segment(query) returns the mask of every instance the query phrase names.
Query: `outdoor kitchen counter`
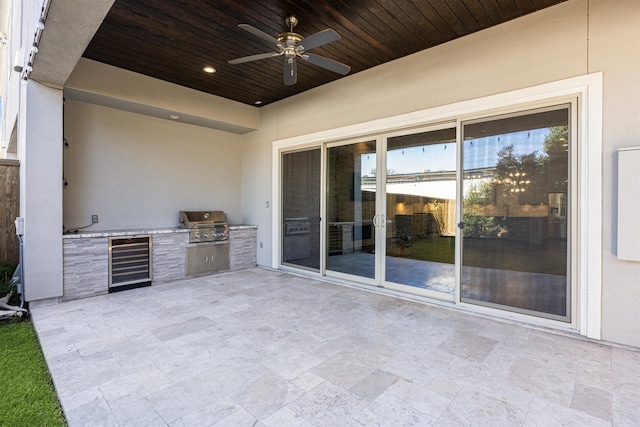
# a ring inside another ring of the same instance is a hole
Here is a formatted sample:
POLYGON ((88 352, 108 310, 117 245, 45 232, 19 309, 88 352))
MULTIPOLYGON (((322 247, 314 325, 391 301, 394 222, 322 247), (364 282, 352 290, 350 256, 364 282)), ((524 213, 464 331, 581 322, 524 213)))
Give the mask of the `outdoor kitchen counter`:
MULTIPOLYGON (((143 235, 165 234, 178 233, 189 233, 188 229, 181 227, 172 227, 170 228, 152 228, 130 229, 95 231, 80 231, 76 233, 67 233, 63 234, 63 239, 84 238, 96 238, 143 235)), ((229 231, 240 230, 246 230, 257 229, 257 225, 246 225, 241 224, 237 225, 229 225, 229 231)))
POLYGON ((188 229, 180 227, 175 227, 171 228, 155 228, 133 229, 110 230, 98 231, 84 231, 82 230, 76 233, 69 233, 63 234, 63 239, 84 238, 101 238, 125 236, 148 235, 162 234, 181 233, 189 233, 188 229))
MULTIPOLYGON (((147 235, 151 236, 152 262, 152 283, 166 283, 185 278, 186 272, 186 248, 195 245, 206 245, 207 243, 189 244, 189 230, 181 227, 169 227, 165 228, 148 228, 94 231, 82 230, 77 233, 63 234, 63 300, 70 300, 108 293, 109 261, 109 238, 147 235)), ((257 225, 229 225, 229 245, 230 271, 257 266, 257 225)))

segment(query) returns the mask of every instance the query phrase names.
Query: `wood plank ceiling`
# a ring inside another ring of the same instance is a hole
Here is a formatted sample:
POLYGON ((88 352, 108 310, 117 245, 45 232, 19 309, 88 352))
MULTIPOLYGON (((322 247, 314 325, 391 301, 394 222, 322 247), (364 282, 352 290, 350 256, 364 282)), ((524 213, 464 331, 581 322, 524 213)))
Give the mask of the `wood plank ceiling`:
POLYGON ((283 84, 283 56, 235 65, 226 62, 237 57, 275 51, 275 47, 238 27, 240 23, 249 24, 275 37, 287 29, 284 20, 293 13, 300 21, 294 31, 306 37, 328 27, 340 33, 341 39, 310 51, 349 65, 353 74, 565 1, 560 0, 287 0, 116 0, 113 6, 84 53, 83 57, 251 105, 266 105, 343 77, 302 60, 298 62, 298 82, 290 87, 283 84), (216 74, 205 74, 202 68, 208 64, 216 68, 216 74))

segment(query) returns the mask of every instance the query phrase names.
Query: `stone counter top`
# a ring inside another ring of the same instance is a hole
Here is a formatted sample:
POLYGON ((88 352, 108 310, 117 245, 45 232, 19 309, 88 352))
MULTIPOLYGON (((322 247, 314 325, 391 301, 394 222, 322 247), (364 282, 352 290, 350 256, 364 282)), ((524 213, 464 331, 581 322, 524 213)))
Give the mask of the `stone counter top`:
MULTIPOLYGON (((152 228, 130 229, 113 230, 93 231, 80 231, 76 233, 67 233, 63 234, 63 239, 94 238, 122 236, 150 235, 159 234, 184 233, 189 232, 189 229, 178 227, 169 227, 165 228, 152 228)), ((244 225, 229 225, 229 230, 254 229, 258 227, 255 225, 244 225)))
POLYGON ((235 225, 231 225, 230 223, 229 228, 231 230, 250 229, 257 229, 257 225, 240 225, 242 224, 235 225))

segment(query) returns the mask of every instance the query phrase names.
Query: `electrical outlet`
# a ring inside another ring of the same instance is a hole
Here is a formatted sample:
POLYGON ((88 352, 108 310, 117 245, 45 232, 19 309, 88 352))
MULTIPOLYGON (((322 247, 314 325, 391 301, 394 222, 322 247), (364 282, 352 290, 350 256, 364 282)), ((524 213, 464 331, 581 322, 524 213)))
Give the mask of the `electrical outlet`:
POLYGON ((91 218, 91 223, 94 224, 99 222, 98 215, 92 215, 91 218))

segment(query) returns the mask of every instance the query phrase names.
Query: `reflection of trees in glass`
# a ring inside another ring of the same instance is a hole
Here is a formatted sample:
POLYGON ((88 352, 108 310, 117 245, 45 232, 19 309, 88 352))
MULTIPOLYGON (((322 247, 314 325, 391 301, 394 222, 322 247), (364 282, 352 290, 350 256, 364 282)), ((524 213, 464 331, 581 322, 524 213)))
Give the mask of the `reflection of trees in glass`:
POLYGON ((568 143, 568 126, 558 126, 549 128, 549 133, 544 142, 544 153, 543 157, 547 159, 551 158, 551 157, 560 155, 565 157, 567 153, 568 143))
POLYGON ((549 133, 544 142, 544 153, 541 157, 542 164, 544 165, 544 171, 548 180, 548 192, 566 192, 568 187, 568 147, 569 135, 568 126, 558 126, 549 128, 549 133))
POLYGON ((465 204, 478 205, 488 205, 494 203, 494 183, 487 181, 481 181, 476 183, 472 183, 466 193, 464 198, 465 204))
POLYGON ((464 197, 464 209, 463 214, 464 230, 464 237, 494 237, 502 230, 497 220, 494 216, 486 216, 483 211, 484 207, 494 203, 494 183, 487 181, 480 182, 471 184, 464 197))
POLYGON ((498 161, 495 168, 495 175, 494 182, 496 186, 501 189, 503 196, 507 197, 513 193, 517 194, 529 190, 533 178, 535 166, 540 160, 535 150, 533 153, 520 155, 514 153, 514 145, 509 145, 502 148, 498 153, 498 161))
POLYGON ((548 127, 548 133, 542 145, 543 152, 534 151, 527 154, 517 154, 514 149, 514 145, 508 145, 499 150, 493 180, 472 184, 464 195, 464 209, 463 213, 464 235, 468 237, 491 237, 508 232, 505 221, 491 215, 487 215, 485 207, 492 205, 504 206, 506 210, 504 219, 509 216, 509 205, 536 204, 548 204, 549 192, 566 192, 568 184, 568 126, 548 127))
POLYGON ((498 153, 498 160, 496 165, 494 182, 497 190, 499 189, 507 204, 548 204, 548 193, 553 192, 565 192, 568 184, 568 126, 548 127, 548 133, 542 145, 543 152, 534 151, 528 154, 515 154, 513 145, 504 146, 498 153))

